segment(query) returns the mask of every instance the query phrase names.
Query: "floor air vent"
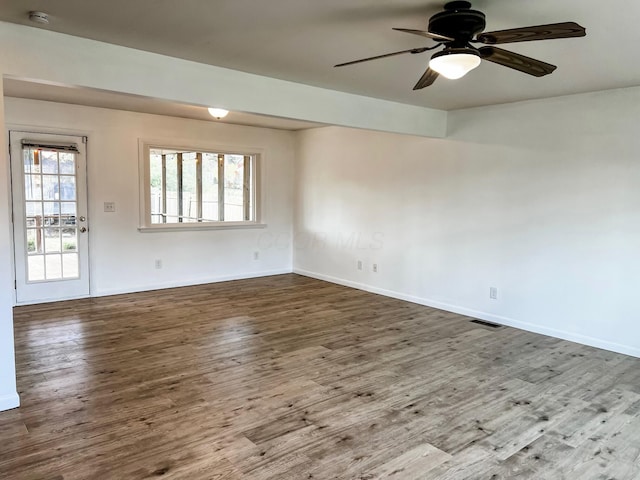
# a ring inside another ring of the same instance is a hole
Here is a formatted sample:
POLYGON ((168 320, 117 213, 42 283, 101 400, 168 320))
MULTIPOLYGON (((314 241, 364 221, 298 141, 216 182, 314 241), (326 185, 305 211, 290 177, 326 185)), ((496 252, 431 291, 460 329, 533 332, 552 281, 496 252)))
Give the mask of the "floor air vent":
POLYGON ((498 324, 497 324, 481 320, 477 319, 473 319, 475 320, 471 320, 471 323, 475 323, 481 325, 493 328, 499 328, 503 326, 498 324))

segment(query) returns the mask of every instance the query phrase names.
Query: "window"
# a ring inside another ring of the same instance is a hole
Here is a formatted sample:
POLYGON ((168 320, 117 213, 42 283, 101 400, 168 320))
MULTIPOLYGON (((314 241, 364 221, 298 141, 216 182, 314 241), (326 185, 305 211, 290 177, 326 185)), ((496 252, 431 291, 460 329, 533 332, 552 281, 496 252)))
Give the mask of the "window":
POLYGON ((256 223, 255 187, 257 154, 253 153, 178 148, 162 146, 144 145, 145 179, 146 199, 143 225, 148 227, 155 228, 161 227, 176 228, 184 227, 248 225, 256 223))

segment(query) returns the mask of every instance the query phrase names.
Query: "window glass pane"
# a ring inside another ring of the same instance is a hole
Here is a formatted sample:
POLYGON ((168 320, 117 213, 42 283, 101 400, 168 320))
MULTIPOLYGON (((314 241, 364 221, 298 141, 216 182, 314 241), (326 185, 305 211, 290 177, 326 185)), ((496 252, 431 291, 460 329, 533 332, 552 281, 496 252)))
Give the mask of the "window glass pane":
POLYGON ((245 161, 243 178, 244 182, 243 188, 244 200, 244 221, 254 221, 255 219, 253 204, 254 200, 253 174, 253 168, 255 164, 252 156, 246 156, 244 161, 245 161))
POLYGON ((45 279, 44 262, 44 256, 42 255, 27 256, 27 275, 28 281, 39 281, 45 279))
POLYGON ((54 151, 40 150, 40 160, 42 164, 42 172, 49 174, 58 174, 58 157, 57 152, 54 151))
POLYGON ((182 204, 183 208, 182 217, 184 223, 189 222, 197 222, 197 201, 196 194, 197 190, 196 171, 196 167, 197 163, 196 158, 196 152, 183 153, 182 170, 182 194, 183 200, 182 204))
POLYGON ((253 220, 251 200, 252 196, 252 157, 244 154, 220 154, 213 152, 181 151, 159 147, 149 148, 148 169, 150 193, 147 206, 152 224, 230 221, 239 222, 253 220))
POLYGON ((177 179, 177 154, 168 154, 166 157, 166 195, 167 209, 166 213, 167 217, 166 223, 178 223, 178 202, 177 179))
POLYGON ((156 150, 151 150, 150 155, 150 176, 151 210, 151 219, 152 223, 164 223, 163 216, 163 196, 162 173, 162 156, 160 151, 156 150))
POLYGON ((243 221, 244 217, 243 198, 244 156, 240 155, 224 155, 224 217, 225 221, 243 221))
POLYGON ((202 198, 203 204, 202 208, 204 221, 215 221, 219 220, 218 211, 218 185, 219 181, 218 176, 218 154, 212 153, 203 153, 202 181, 202 198))

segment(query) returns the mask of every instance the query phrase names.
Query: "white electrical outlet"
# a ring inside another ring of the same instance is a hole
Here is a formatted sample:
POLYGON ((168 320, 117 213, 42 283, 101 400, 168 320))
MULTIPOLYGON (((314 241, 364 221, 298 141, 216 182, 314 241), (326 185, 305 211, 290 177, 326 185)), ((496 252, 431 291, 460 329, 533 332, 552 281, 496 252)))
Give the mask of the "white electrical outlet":
POLYGON ((155 262, 155 268, 157 269, 161 269, 162 267, 162 260, 160 259, 156 259, 155 262))
POLYGON ((498 291, 497 287, 490 287, 489 295, 490 299, 492 299, 497 300, 498 296, 498 291))
POLYGON ((104 212, 115 212, 116 210, 115 202, 104 202, 104 212))
POLYGON ((357 268, 358 270, 362 270, 363 268, 363 262, 360 260, 358 260, 357 263, 357 268))
POLYGON ((372 270, 374 273, 378 273, 378 266, 375 262, 373 265, 372 263, 372 270))

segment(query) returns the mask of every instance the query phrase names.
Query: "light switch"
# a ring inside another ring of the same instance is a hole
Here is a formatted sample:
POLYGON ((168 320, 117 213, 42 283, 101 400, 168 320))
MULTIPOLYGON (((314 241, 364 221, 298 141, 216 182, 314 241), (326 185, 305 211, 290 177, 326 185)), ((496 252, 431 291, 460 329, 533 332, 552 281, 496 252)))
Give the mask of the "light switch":
POLYGON ((115 202, 104 202, 104 212, 114 212, 116 211, 115 202))

